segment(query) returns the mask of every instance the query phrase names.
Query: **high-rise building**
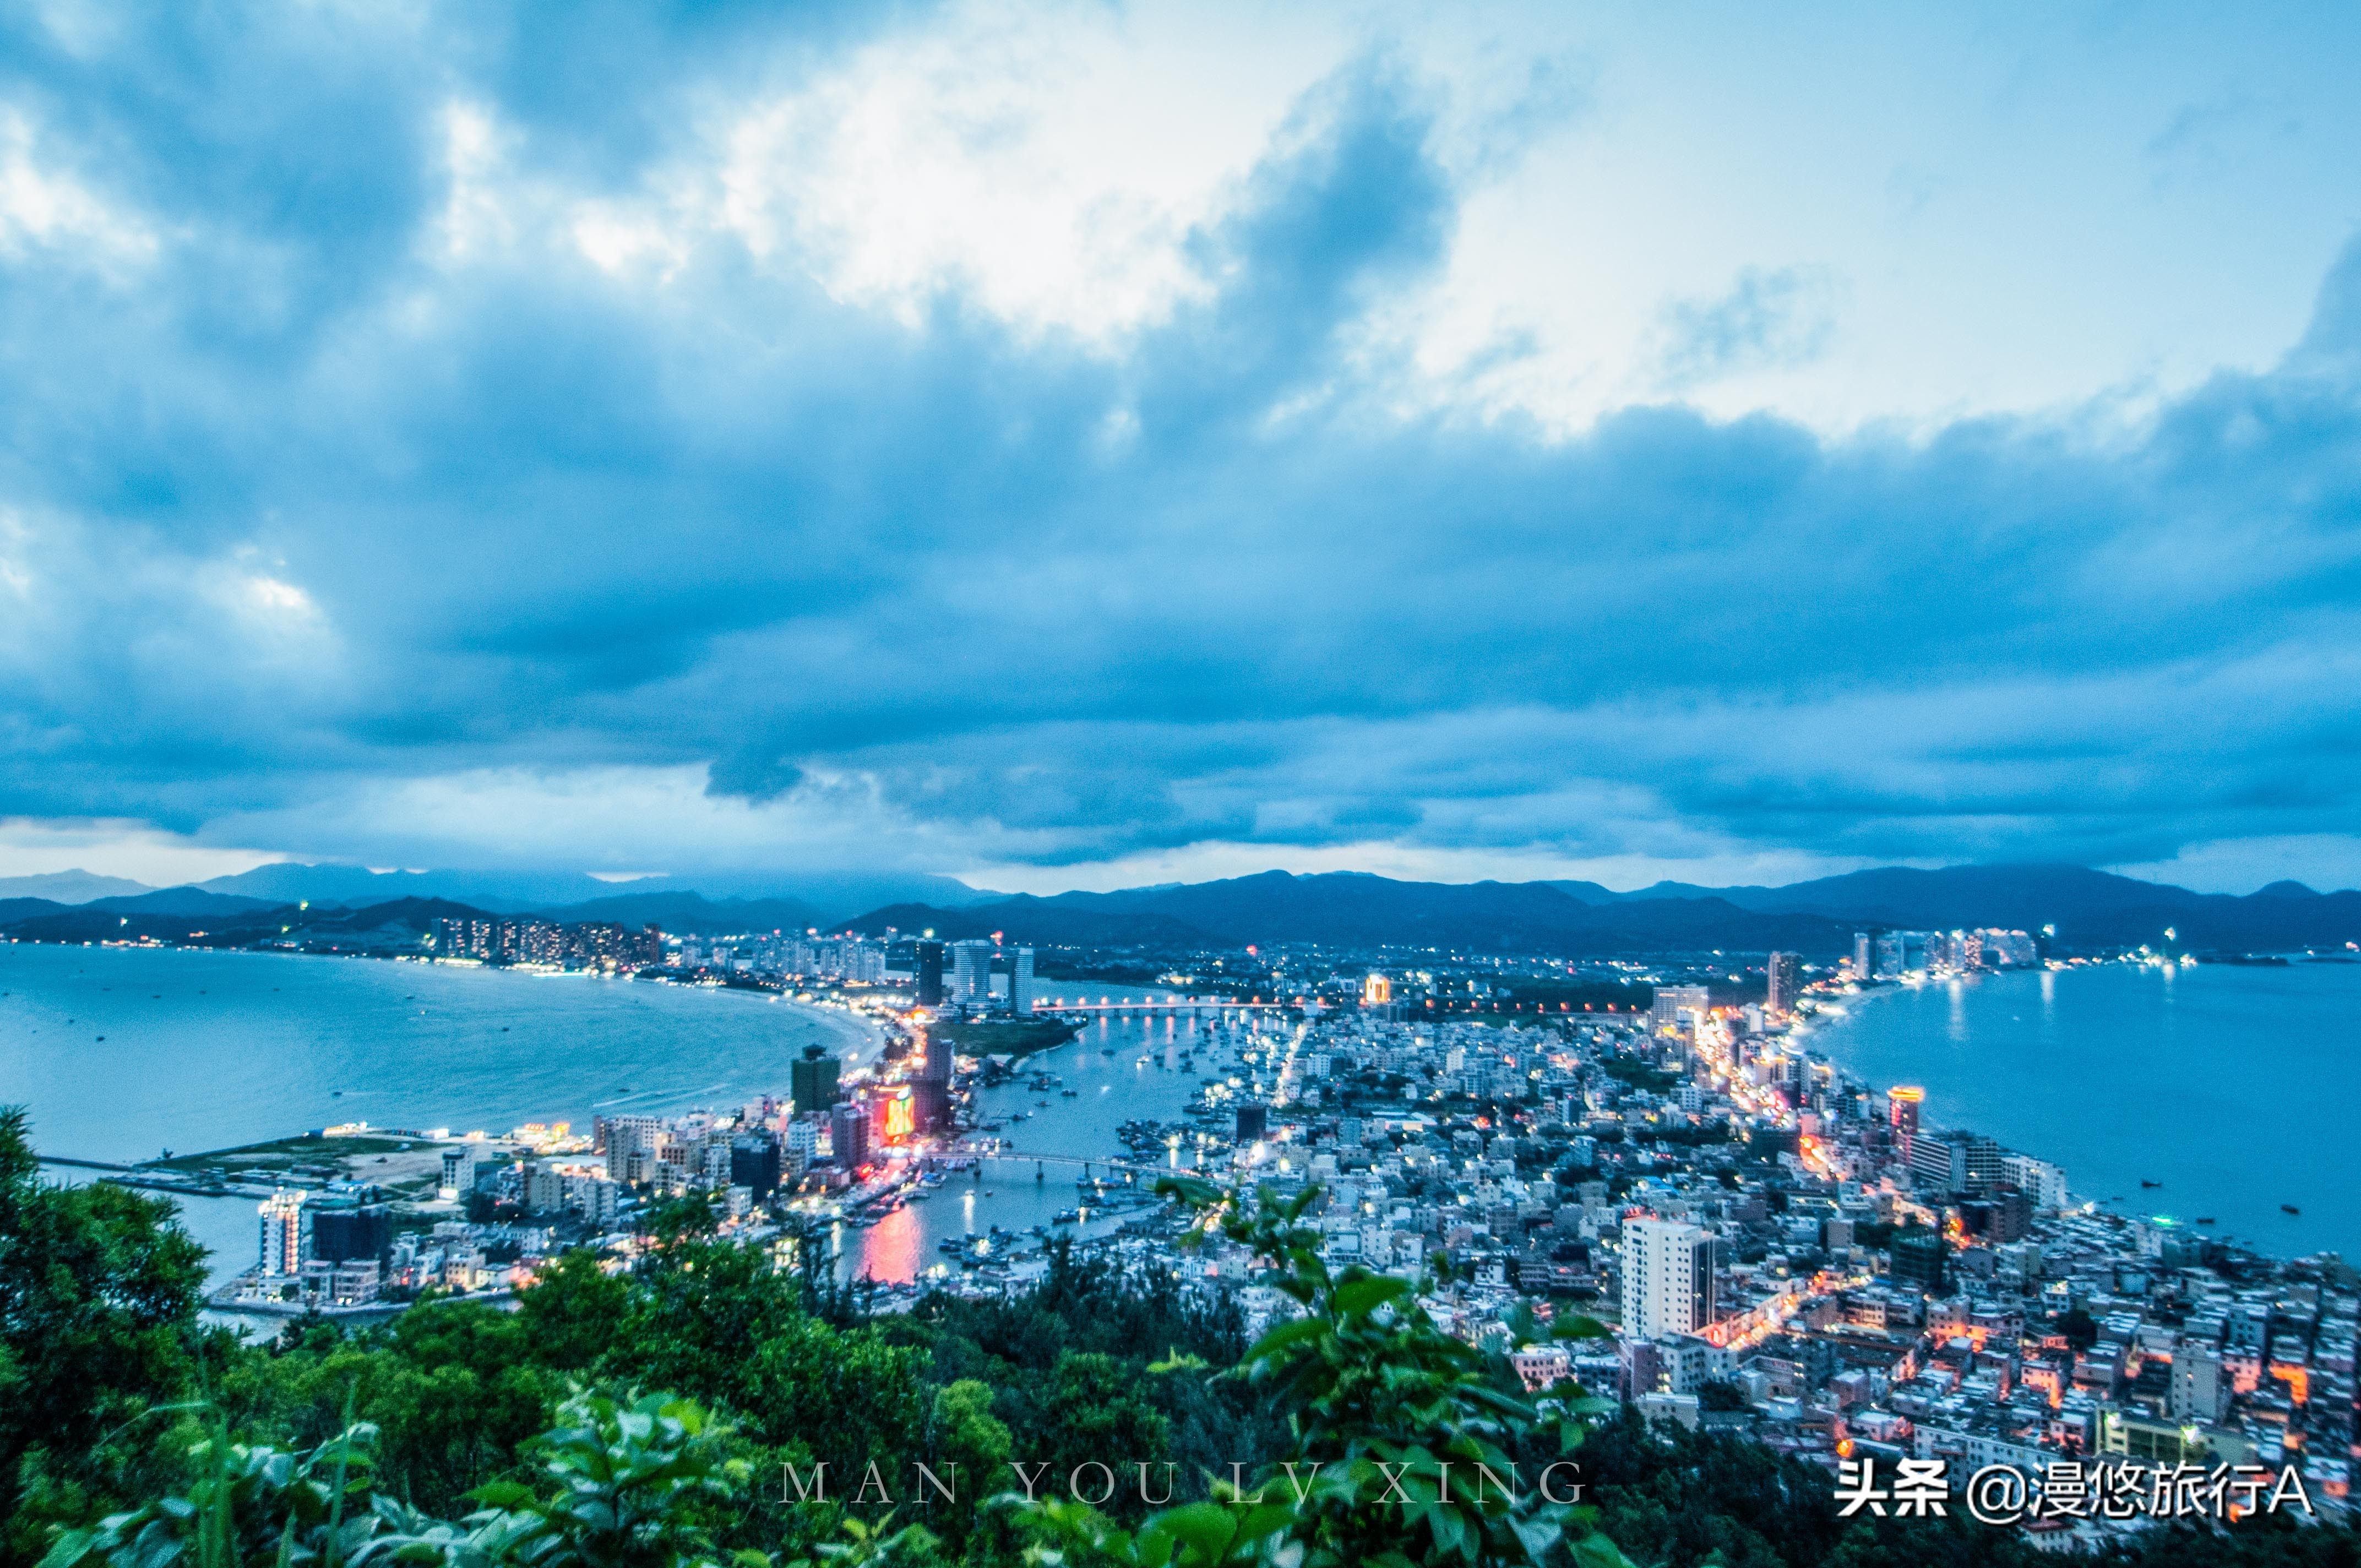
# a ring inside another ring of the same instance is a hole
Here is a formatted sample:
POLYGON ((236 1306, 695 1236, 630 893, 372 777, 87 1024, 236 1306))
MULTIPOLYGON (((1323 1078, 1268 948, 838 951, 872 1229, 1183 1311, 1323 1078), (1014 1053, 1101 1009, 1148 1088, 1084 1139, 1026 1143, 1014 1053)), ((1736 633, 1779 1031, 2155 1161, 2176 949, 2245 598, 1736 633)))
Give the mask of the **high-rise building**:
POLYGON ((1009 973, 1008 997, 1011 1013, 1021 1019, 1031 1015, 1036 996, 1034 975, 1035 949, 1030 947, 1016 947, 1010 950, 1008 961, 1009 973))
POLYGON ((1257 1102, 1241 1102, 1236 1106, 1235 1123, 1235 1141, 1241 1146, 1259 1141, 1266 1136, 1268 1128, 1268 1110, 1264 1104, 1257 1102))
POLYGON ((818 1046, 806 1046, 801 1057, 790 1063, 790 1092, 796 1113, 826 1112, 837 1101, 840 1069, 839 1060, 818 1046))
POLYGON ((1888 1090, 1889 1125, 1897 1157, 1906 1166, 1911 1160, 1920 1124, 1920 1114, 1924 1100, 1924 1089, 1913 1086, 1894 1086, 1888 1090))
POLYGON ((2001 1163, 2002 1179, 2023 1192, 2036 1210, 2059 1210, 2067 1207, 2070 1201, 2065 1175, 2061 1168, 2026 1155, 2009 1153, 2003 1156, 2001 1163))
POLYGON ((1930 1136, 1923 1134, 1915 1136, 1909 1163, 1915 1178, 1938 1190, 1949 1192, 1982 1192, 2001 1186, 2005 1179, 2005 1153, 1990 1138, 1964 1131, 1951 1131, 1930 1136))
POLYGON ((652 1115, 633 1114, 598 1118, 594 1123, 594 1150, 603 1157, 610 1180, 630 1184, 645 1179, 664 1127, 662 1119, 652 1115))
POLYGON ((815 1157, 822 1119, 817 1115, 799 1114, 787 1124, 784 1134, 787 1168, 800 1175, 815 1157))
POLYGON ((311 1256, 332 1263, 359 1260, 382 1261, 390 1255, 393 1234, 391 1210, 384 1205, 370 1204, 353 1209, 322 1209, 312 1219, 313 1240, 311 1256))
POLYGON ((2220 1354, 2209 1346, 2184 1343, 2177 1348, 2172 1358, 2169 1392, 2169 1412, 2173 1420, 2190 1423, 2212 1422, 2221 1417, 2223 1402, 2224 1369, 2220 1354))
POLYGON ((761 1201, 779 1188, 781 1170, 781 1152, 777 1141, 768 1135, 739 1135, 730 1146, 729 1185, 748 1188, 754 1201, 761 1201))
POLYGON ((1655 1219, 1632 1219, 1622 1225, 1621 1287, 1623 1335, 1653 1339, 1697 1332, 1713 1321, 1714 1237, 1703 1228, 1682 1222, 1655 1219))
POLYGON ((258 1266, 263 1275, 273 1277, 299 1275, 310 1251, 312 1215, 305 1206, 304 1192, 281 1189, 259 1205, 260 1216, 258 1266))
POLYGON ((471 1146, 442 1150, 438 1198, 465 1201, 474 1190, 478 1153, 471 1146))
POLYGON ((1939 1294, 1944 1288, 1947 1245, 1941 1234, 1932 1229, 1919 1228, 1900 1232, 1892 1238, 1889 1247, 1891 1265, 1890 1276, 1895 1283, 1929 1294, 1939 1294))
POLYGON ((1654 991, 1651 1014, 1651 1027, 1654 1032, 1684 1024, 1683 1013, 1689 1015, 1686 1022, 1691 1025, 1703 1022, 1709 1013, 1709 994, 1707 987, 1699 985, 1659 986, 1654 991))
POLYGON ((533 1214, 562 1212, 566 1206, 566 1179, 560 1171, 550 1166, 535 1164, 525 1168, 522 1174, 522 1202, 526 1212, 533 1214))
POLYGON ((943 971, 944 943, 934 940, 919 940, 915 947, 917 997, 918 1006, 939 1007, 944 1002, 943 971))
POLYGON ((832 1156, 838 1168, 846 1171, 856 1170, 867 1163, 870 1145, 870 1113, 867 1107, 857 1103, 844 1102, 836 1104, 830 1113, 830 1130, 832 1156))
POLYGON ((1876 971, 1874 938, 1870 932, 1857 932, 1854 937, 1853 969, 1855 980, 1865 981, 1874 978, 1876 971))
POLYGON ((951 943, 950 951, 953 965, 947 1000, 954 1005, 982 1009, 988 1006, 991 994, 991 968, 996 946, 988 939, 973 938, 951 943))
POLYGON ((912 1130, 922 1135, 943 1131, 950 1121, 950 1084, 947 1079, 923 1077, 911 1081, 912 1130))
POLYGON ((1766 1010, 1774 1016, 1792 1013, 1800 995, 1802 968, 1799 955, 1792 952, 1773 952, 1769 954, 1766 965, 1767 981, 1766 1010))

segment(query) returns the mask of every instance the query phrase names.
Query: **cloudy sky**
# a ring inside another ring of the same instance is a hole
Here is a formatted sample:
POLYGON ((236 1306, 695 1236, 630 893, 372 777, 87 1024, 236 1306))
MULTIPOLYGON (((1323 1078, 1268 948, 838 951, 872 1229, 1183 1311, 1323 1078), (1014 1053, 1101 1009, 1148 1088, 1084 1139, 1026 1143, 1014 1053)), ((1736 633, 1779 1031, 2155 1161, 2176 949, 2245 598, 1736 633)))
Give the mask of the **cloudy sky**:
POLYGON ((31 0, 0 14, 0 874, 81 866, 164 882, 289 857, 424 868, 921 870, 1039 892, 1285 868, 1760 882, 1887 861, 2074 860, 2241 892, 2277 876, 2361 883, 2361 16, 2334 5, 1791 8, 1076 5, 615 6, 334 4, 142 7, 31 0))

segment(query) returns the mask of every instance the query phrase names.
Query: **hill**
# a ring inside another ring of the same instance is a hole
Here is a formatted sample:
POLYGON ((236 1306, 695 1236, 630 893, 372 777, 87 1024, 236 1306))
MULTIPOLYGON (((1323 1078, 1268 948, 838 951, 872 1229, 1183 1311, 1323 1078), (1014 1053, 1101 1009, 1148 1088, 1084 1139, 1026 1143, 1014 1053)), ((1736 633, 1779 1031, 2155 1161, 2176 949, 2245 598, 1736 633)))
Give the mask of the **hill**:
POLYGON ((1057 901, 1019 895, 961 909, 946 909, 920 904, 895 904, 860 916, 840 926, 868 936, 882 936, 891 928, 908 938, 930 930, 939 940, 990 938, 997 932, 1012 942, 1049 946, 1185 948, 1225 946, 1224 939, 1169 916, 1150 912, 1101 911, 1061 906, 1057 901))
POLYGON ((150 890, 148 885, 130 879, 97 874, 80 870, 0 877, 0 904, 25 898, 41 899, 62 905, 78 905, 101 897, 135 895, 150 890))
POLYGON ((1005 933, 1010 939, 1053 945, 1231 949, 1252 944, 1310 943, 1341 948, 1419 947, 1479 951, 1600 955, 1726 948, 1742 951, 1781 947, 1825 955, 1845 950, 1851 935, 1840 923, 1807 916, 1758 916, 1717 900, 1591 906, 1546 883, 1432 883, 1401 882, 1365 873, 1292 874, 1274 872, 1213 883, 1040 898, 1021 895, 954 911, 917 905, 895 905, 861 916, 851 924, 865 934, 932 928, 945 939, 1005 933))
POLYGON ((947 938, 1006 931, 1013 938, 1061 945, 1229 948, 1292 942, 1349 948, 1414 947, 1591 957, 1719 950, 1753 954, 1779 948, 1824 958, 1849 951, 1856 930, 2052 927, 2062 947, 2091 949, 2160 942, 2169 927, 2182 947, 2233 951, 2290 950, 2361 942, 2361 893, 2319 894, 2298 883, 2279 883, 2246 897, 2204 894, 2072 866, 1968 866, 1932 871, 1891 867, 1774 888, 1715 889, 1670 883, 1622 894, 1590 883, 1417 883, 1352 872, 1302 876, 1279 872, 1202 883, 999 899, 953 911, 925 904, 890 906, 852 922, 864 931, 935 929, 947 938))
POLYGON ((815 927, 828 928, 826 917, 818 907, 799 900, 784 898, 713 900, 695 892, 669 891, 622 894, 533 911, 539 917, 565 924, 605 922, 638 927, 654 924, 666 932, 706 934, 803 930, 815 927))

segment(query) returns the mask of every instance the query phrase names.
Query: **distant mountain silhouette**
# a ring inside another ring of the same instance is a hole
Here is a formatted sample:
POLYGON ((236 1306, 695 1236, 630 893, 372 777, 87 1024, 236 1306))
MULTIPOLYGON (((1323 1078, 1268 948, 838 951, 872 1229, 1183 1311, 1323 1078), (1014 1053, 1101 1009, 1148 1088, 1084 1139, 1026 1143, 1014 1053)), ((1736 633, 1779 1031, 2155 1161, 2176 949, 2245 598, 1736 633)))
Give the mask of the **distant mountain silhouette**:
MULTIPOLYGON (((578 872, 492 871, 371 871, 364 866, 277 862, 197 884, 203 891, 286 903, 342 904, 357 906, 408 897, 445 898, 500 914, 578 907, 612 899, 649 896, 701 898, 717 903, 778 901, 809 906, 798 923, 814 924, 819 911, 840 911, 916 897, 950 907, 1005 895, 975 890, 947 877, 903 873, 697 873, 610 882, 578 872)), ((796 922, 774 918, 753 927, 766 929, 796 922)), ((33 887, 28 894, 56 897, 33 887)))
POLYGON ((938 940, 986 938, 1002 932, 1009 942, 1076 947, 1202 948, 1226 945, 1222 938, 1165 915, 1149 912, 1089 910, 1062 906, 1058 901, 1019 895, 962 909, 947 909, 918 904, 893 905, 837 925, 870 936, 883 936, 889 928, 914 938, 931 929, 938 940))
POLYGON ((21 898, 35 898, 64 905, 79 905, 100 897, 134 895, 150 891, 150 885, 129 879, 98 874, 80 870, 0 877, 0 904, 21 898))
POLYGON ((800 932, 812 927, 828 928, 826 916, 814 905, 794 899, 710 899, 693 892, 654 892, 628 894, 534 911, 537 916, 565 924, 606 922, 638 927, 653 924, 670 933, 712 934, 770 931, 800 932))
POLYGON ((1274 872, 1213 883, 1040 898, 1020 896, 952 911, 909 904, 873 912, 851 922, 856 929, 877 933, 891 925, 908 934, 930 927, 946 938, 1005 932, 1010 939, 1059 945, 1235 948, 1257 943, 1308 942, 1338 947, 1426 947, 1491 952, 1553 952, 1570 956, 1771 946, 1825 954, 1847 948, 1850 928, 1814 916, 1753 915, 1719 901, 1591 906, 1546 883, 1424 883, 1346 872, 1303 876, 1274 872))
POLYGON ((133 896, 100 898, 82 905, 92 912, 213 916, 232 916, 279 908, 283 901, 211 893, 190 885, 146 892, 133 896))
POLYGON ((1856 930, 2052 927, 2066 947, 2103 948, 2162 941, 2169 927, 2184 947, 2257 951, 2361 942, 2361 893, 2316 894, 2300 884, 2278 884, 2247 897, 2203 894, 2071 866, 1970 867, 1928 871, 1888 867, 1776 888, 1711 889, 1671 883, 1623 894, 1587 883, 1413 883, 1353 872, 1301 876, 1278 872, 1211 883, 987 902, 957 912, 907 905, 858 917, 858 929, 938 927, 939 934, 963 936, 1005 929, 1020 939, 1082 945, 1189 945, 1239 946, 1250 943, 1310 942, 1340 947, 1432 947, 1578 957, 1721 949, 1750 954, 1781 948, 1823 957, 1849 951, 1856 930), (1143 921, 1153 916, 1178 923, 1160 936, 1143 921))
MULTIPOLYGON (((202 884, 90 899, 0 898, 0 930, 43 940, 149 937, 230 943, 289 935, 395 941, 398 930, 422 931, 439 914, 493 916, 528 910, 566 925, 598 921, 698 934, 796 929, 934 932, 945 940, 994 934, 1049 946, 1184 948, 1301 941, 1344 948, 1399 947, 1584 957, 1786 949, 1823 958, 1849 951, 1857 930, 2055 927, 2056 942, 2070 951, 2161 942, 2168 927, 2182 948, 2236 952, 2295 951, 2361 942, 2361 892, 2319 893, 2298 882, 2280 881, 2245 897, 2210 894, 2071 866, 1962 866, 1932 871, 1885 867, 1780 887, 1708 888, 1670 883, 1623 894, 1587 882, 1421 883, 1350 872, 1301 876, 1278 872, 1207 883, 1040 897, 977 894, 973 903, 890 902, 851 920, 825 915, 826 904, 797 898, 714 898, 687 889, 605 893, 589 900, 500 907, 485 900, 424 896, 434 878, 342 867, 278 867, 202 884), (231 886, 315 885, 312 904, 227 892, 231 886), (338 898, 343 894, 402 891, 401 898, 338 898)), ((564 886, 606 888, 589 878, 566 878, 564 886)))

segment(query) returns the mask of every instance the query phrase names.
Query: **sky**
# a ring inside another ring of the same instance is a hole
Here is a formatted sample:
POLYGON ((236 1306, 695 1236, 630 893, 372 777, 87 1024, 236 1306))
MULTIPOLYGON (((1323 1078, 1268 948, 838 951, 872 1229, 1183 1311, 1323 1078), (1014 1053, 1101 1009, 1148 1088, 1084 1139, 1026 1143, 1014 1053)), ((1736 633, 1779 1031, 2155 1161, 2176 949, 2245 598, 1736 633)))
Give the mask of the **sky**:
POLYGON ((79 868, 169 883, 278 860, 640 874, 924 871, 1027 892, 1347 867, 1404 876, 1774 883, 1880 863, 2071 861, 2215 889, 2361 883, 2361 12, 2340 6, 747 5, 108 5, 35 0, 0 14, 0 875, 79 868))

